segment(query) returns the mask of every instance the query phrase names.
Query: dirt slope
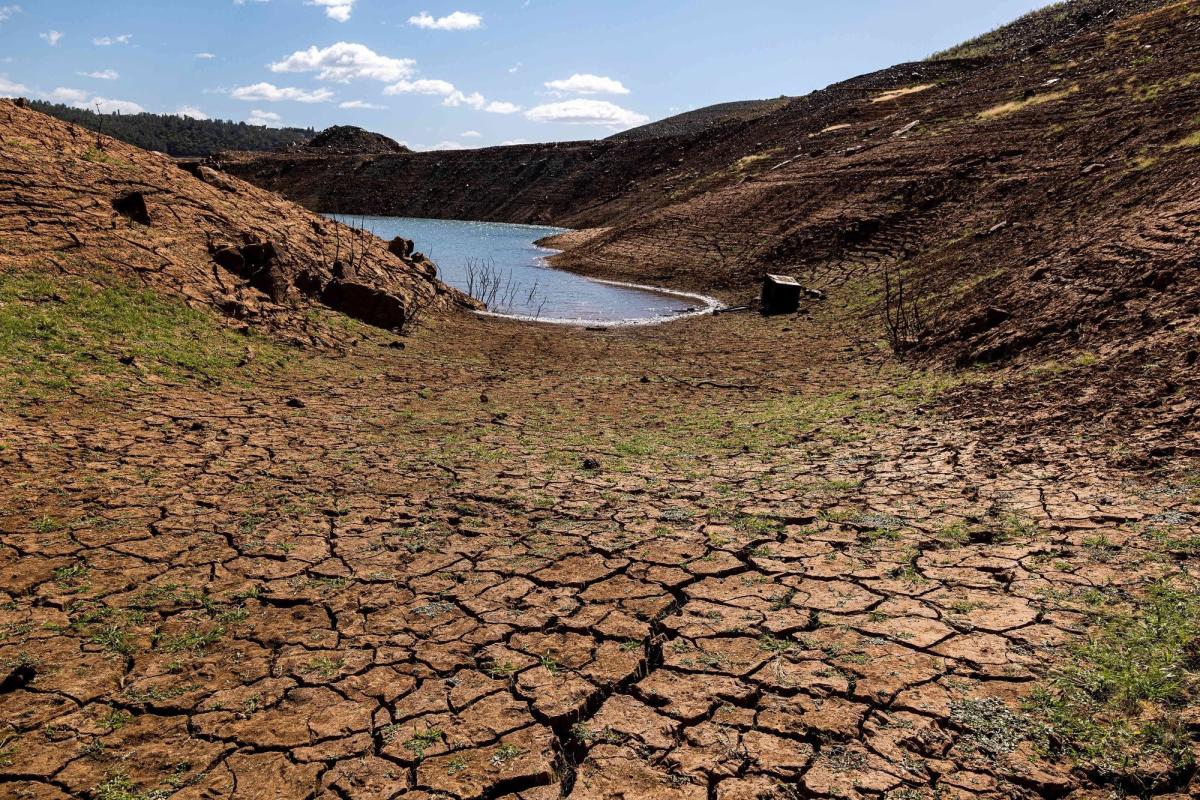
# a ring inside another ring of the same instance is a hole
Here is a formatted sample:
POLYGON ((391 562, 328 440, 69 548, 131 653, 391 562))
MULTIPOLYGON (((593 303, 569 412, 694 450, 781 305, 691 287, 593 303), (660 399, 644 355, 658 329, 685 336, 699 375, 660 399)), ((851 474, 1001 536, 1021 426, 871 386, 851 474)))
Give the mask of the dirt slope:
POLYGON ((729 102, 717 104, 682 113, 610 136, 608 140, 625 141, 658 138, 707 132, 714 127, 736 121, 748 121, 760 118, 787 105, 791 98, 782 97, 773 99, 729 102))
POLYGON ((98 267, 263 328, 282 329, 301 340, 312 337, 304 310, 316 304, 330 305, 388 328, 400 328, 418 310, 442 308, 470 301, 437 281, 432 264, 391 253, 381 241, 329 222, 283 199, 234 178, 200 167, 191 175, 169 159, 84 130, 7 101, 0 101, 0 163, 4 164, 0 193, 0 270, 40 268, 61 274, 89 275, 98 267))

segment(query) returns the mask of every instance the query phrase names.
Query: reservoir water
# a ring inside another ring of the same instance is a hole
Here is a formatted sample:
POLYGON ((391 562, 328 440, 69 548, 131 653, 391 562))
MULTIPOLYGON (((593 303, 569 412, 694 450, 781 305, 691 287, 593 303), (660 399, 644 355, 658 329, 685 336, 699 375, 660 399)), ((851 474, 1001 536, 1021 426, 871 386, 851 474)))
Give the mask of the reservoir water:
POLYGON ((537 246, 536 240, 564 231, 560 228, 496 223, 409 218, 331 215, 335 220, 357 227, 363 227, 386 241, 398 236, 413 240, 417 251, 425 254, 438 265, 439 277, 445 282, 488 303, 489 313, 551 323, 602 326, 651 324, 712 311, 721 304, 706 296, 592 279, 547 266, 545 259, 556 251, 537 246))

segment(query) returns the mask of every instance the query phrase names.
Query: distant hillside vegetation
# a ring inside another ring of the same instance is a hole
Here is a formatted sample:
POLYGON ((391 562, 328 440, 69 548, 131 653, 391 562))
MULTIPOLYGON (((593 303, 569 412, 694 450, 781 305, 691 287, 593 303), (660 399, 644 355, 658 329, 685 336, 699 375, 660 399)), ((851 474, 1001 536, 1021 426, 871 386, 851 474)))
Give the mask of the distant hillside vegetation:
POLYGON ((610 136, 609 140, 624 141, 644 140, 678 135, 698 133, 720 124, 735 121, 751 121, 781 109, 792 100, 788 96, 772 99, 728 102, 693 110, 610 136))
POLYGON ((249 151, 272 151, 312 139, 317 133, 312 129, 288 128, 271 128, 224 120, 199 120, 181 116, 144 113, 131 115, 113 114, 100 115, 90 110, 32 100, 29 106, 41 112, 95 131, 101 130, 108 135, 147 150, 156 151, 173 156, 207 156, 217 152, 230 150, 249 151))

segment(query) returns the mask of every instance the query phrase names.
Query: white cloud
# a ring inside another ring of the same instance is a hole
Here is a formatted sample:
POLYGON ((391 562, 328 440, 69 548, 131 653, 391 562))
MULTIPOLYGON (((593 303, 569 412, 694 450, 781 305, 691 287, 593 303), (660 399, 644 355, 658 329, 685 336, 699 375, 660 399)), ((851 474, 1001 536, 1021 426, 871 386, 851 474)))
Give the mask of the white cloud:
POLYGON ((51 46, 56 46, 63 37, 65 35, 56 30, 51 30, 47 32, 39 34, 39 37, 45 41, 51 46))
POLYGON ((523 62, 518 62, 513 66, 508 69, 509 74, 514 74, 518 72, 523 66, 523 62))
POLYGON ((495 101, 489 102, 479 91, 468 94, 458 89, 451 82, 435 79, 421 79, 413 81, 404 80, 385 88, 384 95, 417 94, 443 96, 443 106, 454 107, 466 106, 475 110, 501 114, 511 114, 520 111, 521 107, 511 103, 495 101))
POLYGON ((546 87, 552 90, 565 93, 589 95, 600 94, 627 95, 631 92, 620 82, 608 77, 577 73, 566 79, 550 81, 545 83, 546 87))
POLYGON ((388 107, 359 100, 342 102, 338 108, 345 109, 385 110, 388 107))
POLYGON ((470 95, 464 93, 456 89, 446 96, 442 105, 449 107, 457 107, 465 105, 476 110, 482 110, 486 106, 487 102, 483 95, 478 92, 471 93, 470 95))
POLYGON ((425 148, 426 151, 440 151, 473 149, 469 146, 455 141, 442 141, 438 143, 425 148))
POLYGON ((489 103, 483 110, 489 113, 507 115, 516 113, 521 110, 521 106, 512 103, 499 101, 494 101, 489 103))
POLYGON ((123 34, 115 37, 99 37, 93 39, 93 44, 97 46, 107 46, 128 44, 132 38, 132 34, 123 34))
POLYGON ((215 54, 207 52, 201 52, 195 54, 194 58, 201 60, 211 60, 216 58, 215 54))
POLYGON ((409 23, 414 26, 425 29, 451 31, 471 30, 481 28, 483 20, 481 16, 473 13, 456 11, 446 16, 436 18, 424 11, 417 15, 409 18, 409 23))
POLYGON ((21 84, 13 82, 7 79, 6 76, 0 75, 0 96, 15 96, 27 91, 27 87, 21 84))
POLYGON ((320 89, 310 92, 298 88, 288 87, 277 87, 269 83, 262 82, 252 85, 234 88, 230 94, 234 99, 252 102, 256 101, 275 102, 290 101, 304 103, 317 103, 326 102, 333 98, 333 93, 327 89, 320 89))
POLYGON ((0 6, 0 24, 6 21, 22 11, 21 7, 17 5, 7 5, 3 6, 0 6))
POLYGON ((195 106, 187 105, 183 105, 178 108, 175 113, 176 116, 184 117, 199 120, 205 120, 209 119, 208 115, 195 106))
POLYGON ((119 75, 115 70, 109 69, 91 72, 79 72, 78 74, 85 77, 101 80, 115 80, 119 79, 119 75))
POLYGON ((621 107, 607 101, 587 99, 573 99, 565 101, 541 105, 535 107, 526 112, 526 118, 535 122, 550 122, 581 125, 601 126, 616 129, 629 128, 648 123, 650 119, 644 115, 621 107))
POLYGON ((345 22, 349 20, 356 0, 310 0, 307 4, 323 7, 328 17, 339 22, 345 22))
POLYGON ((135 114, 144 113, 145 109, 135 102, 95 96, 85 102, 75 103, 76 107, 98 110, 99 113, 106 114, 120 113, 125 114, 135 114))
POLYGON ((501 143, 501 146, 511 146, 529 144, 528 140, 517 138, 519 139, 507 140, 501 143))
POLYGON ((277 113, 258 110, 252 110, 246 121, 250 124, 269 127, 279 127, 282 122, 282 117, 277 113))
POLYGON ((400 59, 383 56, 358 43, 339 42, 323 49, 313 46, 305 50, 295 52, 282 60, 271 64, 270 70, 277 73, 317 72, 317 79, 341 82, 347 82, 357 79, 371 79, 389 82, 409 78, 413 73, 416 62, 411 59, 400 59))
POLYGON ((415 94, 449 96, 457 91, 453 84, 444 80, 430 79, 421 79, 413 81, 403 80, 384 89, 384 95, 415 94))
POLYGON ((473 130, 469 130, 459 134, 463 138, 480 138, 483 134, 477 131, 473 130))
POLYGON ((82 90, 63 87, 59 87, 45 97, 56 102, 75 104, 80 104, 85 102, 89 94, 82 90))

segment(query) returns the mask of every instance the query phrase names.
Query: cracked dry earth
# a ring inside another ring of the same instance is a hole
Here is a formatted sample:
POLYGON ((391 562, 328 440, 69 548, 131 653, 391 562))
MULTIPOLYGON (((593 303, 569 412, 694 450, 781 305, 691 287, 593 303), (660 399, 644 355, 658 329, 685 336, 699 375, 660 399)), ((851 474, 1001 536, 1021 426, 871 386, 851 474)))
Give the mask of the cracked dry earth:
POLYGON ((1196 563, 1162 550, 1156 532, 1182 539, 1200 534, 1196 491, 1162 478, 1110 473, 1071 439, 1048 461, 1007 464, 998 443, 938 414, 939 394, 951 380, 866 357, 813 322, 729 316, 605 334, 458 317, 431 321, 398 351, 369 328, 345 355, 305 352, 279 373, 217 390, 161 382, 106 398, 87 386, 62 402, 5 409, 0 437, 0 664, 0 795, 17 798, 434 798, 740 800, 771 797, 924 798, 1104 797, 1066 764, 1046 762, 1016 724, 1000 733, 990 721, 1016 719, 1041 678, 1085 630, 1088 596, 1114 596, 1170 571, 1197 574, 1196 563))

